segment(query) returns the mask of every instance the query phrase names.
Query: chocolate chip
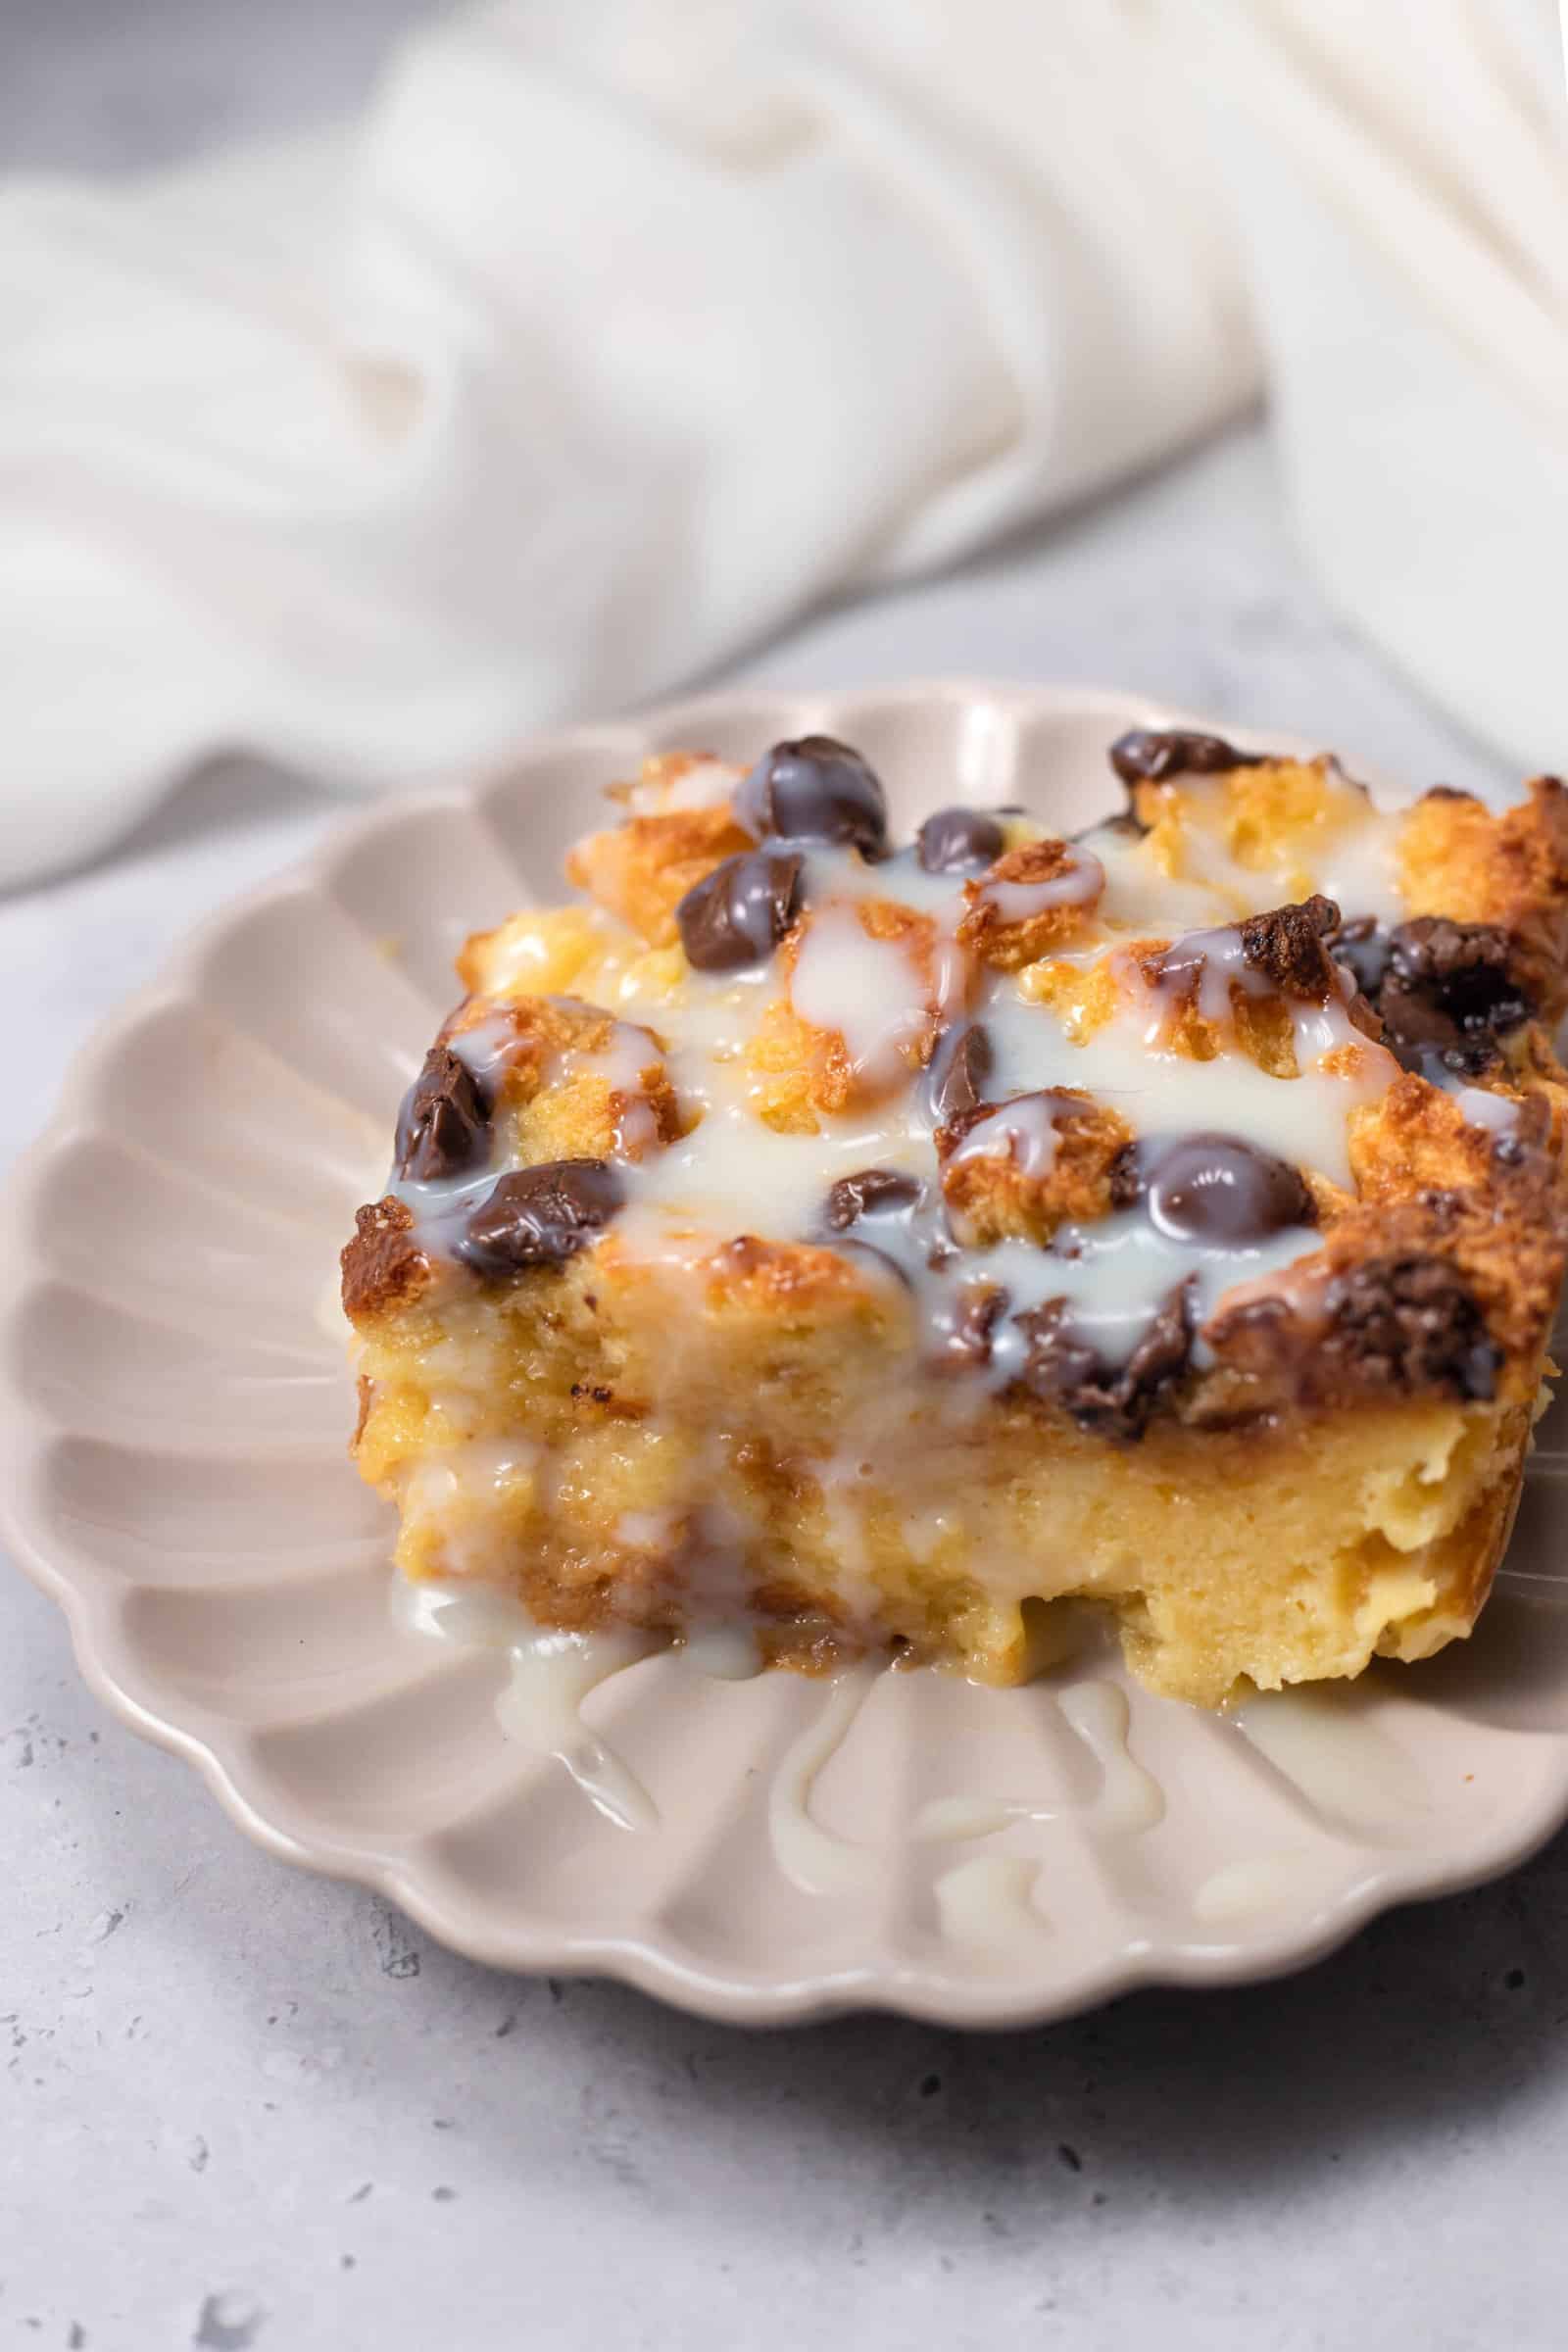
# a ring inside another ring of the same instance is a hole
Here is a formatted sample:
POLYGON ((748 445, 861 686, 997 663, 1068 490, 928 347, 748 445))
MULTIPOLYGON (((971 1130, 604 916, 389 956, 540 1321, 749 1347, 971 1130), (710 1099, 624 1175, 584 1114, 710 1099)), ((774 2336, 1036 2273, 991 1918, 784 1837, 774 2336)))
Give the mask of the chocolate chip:
POLYGON ((1343 1361, 1362 1385, 1416 1395, 1436 1390, 1465 1399, 1492 1399, 1501 1353, 1489 1340, 1482 1311, 1456 1269, 1441 1258, 1416 1253, 1368 1259, 1337 1276, 1324 1299, 1331 1328, 1321 1347, 1326 1357, 1343 1361))
POLYGON ((398 1176, 432 1182, 462 1173, 481 1160, 489 1150, 489 1111, 471 1072, 448 1048, 439 1045, 429 1050, 419 1076, 405 1098, 397 1123, 395 1151, 398 1176))
POLYGON ((1408 1043, 1450 1044, 1463 1034, 1501 1033, 1523 1024, 1536 1010, 1532 996, 1520 983, 1513 968, 1514 948, 1510 936, 1501 926, 1427 916, 1401 923, 1389 934, 1389 959, 1378 1002, 1385 1022, 1395 1036, 1408 1043))
POLYGON ((1130 787, 1141 781, 1159 782, 1178 775, 1206 775, 1261 763, 1268 756, 1243 753, 1222 738, 1195 731, 1134 729, 1123 734, 1109 747, 1109 761, 1119 778, 1130 787))
POLYGON ((800 906, 803 858, 791 853, 752 852, 729 857, 683 896, 674 912, 686 957, 695 968, 712 971, 736 970, 764 959, 790 929, 800 906))
POLYGON ((1376 1004, 1391 954, 1389 934, 1374 916, 1364 915, 1343 922, 1333 931, 1324 935, 1324 946, 1333 959, 1348 968, 1358 989, 1372 1004, 1376 1004))
POLYGON ((994 1054, 988 1033, 977 1023, 956 1023, 941 1032, 925 1075, 925 1100, 927 1110, 937 1125, 946 1125, 978 1107, 984 1100, 983 1091, 993 1069, 994 1054))
POLYGON ((939 1370, 962 1371, 983 1369, 992 1358, 994 1330, 1008 1306, 1008 1294, 998 1285, 972 1280, 959 1289, 936 1362, 939 1370))
POLYGON ((593 1240, 621 1204, 624 1190, 618 1173, 603 1159, 583 1157, 545 1162, 503 1175, 469 1220, 456 1252, 481 1274, 498 1275, 540 1267, 561 1267, 593 1240))
POLYGON ((979 870, 992 863, 1004 851, 1005 838, 1002 825, 989 812, 956 805, 934 812, 920 827, 917 838, 919 863, 925 871, 936 874, 979 870))
POLYGON ((1283 1230, 1315 1222, 1313 1200, 1298 1169, 1239 1137, 1202 1131, 1166 1142, 1145 1139, 1124 1148, 1110 1169, 1110 1199, 1115 1208, 1142 1204, 1155 1228, 1177 1242, 1227 1249, 1250 1247, 1283 1230))
POLYGON ((874 1167, 855 1172, 837 1181, 828 1192, 825 1216, 830 1228, 841 1233, 863 1217, 892 1213, 913 1205, 919 1200, 923 1188, 916 1178, 901 1172, 874 1167))
POLYGON ((1340 909, 1327 898, 1315 893, 1303 902, 1286 905, 1245 919, 1239 926, 1244 957, 1250 967, 1262 973, 1280 993, 1321 1005, 1334 994, 1335 980, 1332 957, 1324 945, 1325 937, 1334 933, 1340 924, 1340 909))
POLYGON ((1068 1090, 1041 1089, 1009 1096, 999 1102, 981 1102, 957 1112, 938 1130, 934 1140, 939 1159, 946 1161, 977 1127, 995 1118, 1005 1141, 1005 1157, 1020 1157, 1020 1141, 1038 1133, 1041 1119, 1053 1125, 1093 1114, 1094 1104, 1085 1096, 1068 1090), (1028 1113, 1009 1123, 1005 1114, 1015 1111, 1024 1114, 1026 1105, 1028 1113))
POLYGON ((1456 1037, 1450 1042, 1418 1042, 1387 1031, 1383 1040, 1405 1071, 1422 1077, 1435 1086, 1447 1089, 1455 1078, 1467 1085, 1506 1074, 1507 1062, 1494 1037, 1489 1031, 1456 1037))
POLYGON ((1501 926, 1422 916, 1386 930, 1369 916, 1344 924, 1324 942, 1334 958, 1350 966, 1361 991, 1382 1016, 1386 1043, 1404 1067, 1442 1086, 1455 1075, 1468 1081, 1497 1068, 1501 1058, 1495 1039, 1533 1016, 1537 1009, 1533 989, 1518 971, 1515 942, 1501 926))
POLYGON ((1224 935, 1220 932, 1196 932, 1180 938, 1167 947, 1142 958, 1143 973, 1150 987, 1184 1002, 1193 995, 1207 965, 1211 949, 1224 935))
POLYGON ((1164 1390, 1186 1370, 1190 1357, 1193 1327, 1192 1278, 1167 1293, 1123 1366, 1106 1364, 1091 1343, 1073 1329, 1071 1301, 1058 1298, 1013 1318, 1028 1343, 1028 1352, 1018 1385, 1042 1401, 1058 1405, 1087 1431, 1130 1443, 1142 1437, 1164 1390))
POLYGON ((775 838, 853 846, 868 858, 881 858, 887 851, 887 809, 881 783, 861 754, 829 736, 813 735, 774 745, 737 788, 733 804, 738 821, 760 839, 775 838))

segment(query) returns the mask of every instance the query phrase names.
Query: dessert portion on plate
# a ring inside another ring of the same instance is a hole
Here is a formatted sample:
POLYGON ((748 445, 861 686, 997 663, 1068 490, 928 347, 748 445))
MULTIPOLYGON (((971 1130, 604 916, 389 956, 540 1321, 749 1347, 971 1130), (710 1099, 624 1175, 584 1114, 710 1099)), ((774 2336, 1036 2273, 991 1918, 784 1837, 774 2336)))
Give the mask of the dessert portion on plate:
POLYGON ((1445 789, 1384 810, 1328 757, 1306 763, 1244 753, 1206 734, 1136 731, 1109 748, 1124 809, 1068 840, 1015 808, 935 804, 911 841, 891 836, 880 780, 854 749, 822 736, 774 745, 747 770, 699 755, 654 759, 567 860, 574 903, 520 911, 459 957, 464 990, 402 1108, 391 1184, 344 1251, 344 1302, 358 1337, 361 1472, 398 1503, 403 1574, 503 1587, 547 1627, 750 1632, 765 1659, 812 1668, 878 1651, 1011 1683, 1047 1662, 1080 1603, 1111 1616, 1133 1669, 1155 1690, 1214 1705, 1242 1689, 1358 1674, 1373 1656, 1420 1659, 1472 1629, 1506 1543, 1565 1260, 1564 1079, 1548 1039, 1568 1001, 1568 791, 1544 778, 1504 811, 1445 789))

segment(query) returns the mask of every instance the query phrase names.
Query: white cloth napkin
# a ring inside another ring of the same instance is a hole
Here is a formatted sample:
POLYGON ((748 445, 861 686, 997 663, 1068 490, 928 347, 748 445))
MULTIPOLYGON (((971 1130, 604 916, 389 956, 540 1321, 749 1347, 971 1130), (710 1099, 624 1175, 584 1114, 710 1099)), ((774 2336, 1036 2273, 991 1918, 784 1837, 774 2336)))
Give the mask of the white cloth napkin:
POLYGON ((1094 491, 1204 432, 1268 388, 1304 536, 1337 602, 1429 689, 1526 765, 1560 752, 1561 552, 1568 526, 1568 155, 1551 0, 507 0, 444 19, 406 43, 362 124, 118 190, 15 182, 0 198, 0 879, 17 880, 86 854, 127 827, 192 760, 240 743, 355 789, 416 783, 495 758, 530 724, 623 706, 704 668, 823 596, 906 576, 1094 491))

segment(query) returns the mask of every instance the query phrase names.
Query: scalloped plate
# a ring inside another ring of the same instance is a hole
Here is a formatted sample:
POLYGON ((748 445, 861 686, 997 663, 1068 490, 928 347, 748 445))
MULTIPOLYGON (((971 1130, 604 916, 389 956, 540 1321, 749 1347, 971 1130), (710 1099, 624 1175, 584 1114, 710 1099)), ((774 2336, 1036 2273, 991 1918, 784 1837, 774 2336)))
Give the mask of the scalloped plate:
POLYGON ((1508 1565, 1475 1641, 1424 1667, 1376 1673, 1353 1689, 1261 1700, 1225 1721, 1152 1698, 1101 1657, 1022 1690, 990 1691, 931 1673, 721 1681, 667 1653, 622 1668, 588 1696, 584 1720, 649 1793, 645 1827, 617 1827, 554 1759, 509 1741, 494 1713, 506 1660, 399 1630, 388 1606, 389 1517, 347 1463, 352 1386, 322 1303, 356 1204, 377 1188, 395 1107, 452 993, 451 958, 463 937, 529 898, 555 896, 564 845, 587 822, 591 790, 655 749, 696 744, 730 757, 815 727, 860 743, 886 777, 897 819, 939 798, 1020 800, 1076 828, 1111 800, 1103 745, 1128 723, 1206 723, 1112 694, 947 684, 818 698, 735 692, 540 741, 469 796, 382 806, 301 868, 226 911, 97 1037, 11 1191, 0 1299, 0 1497, 19 1559, 66 1608, 84 1677, 132 1727, 191 1759, 241 1828, 286 1858, 375 1886, 454 1948, 501 1967, 609 1972, 710 2016, 774 2023, 873 2004, 961 2026, 1048 2020, 1145 1982, 1237 1983, 1303 1964, 1394 1901, 1451 1890, 1516 1864, 1568 1817, 1568 1582, 1560 1581, 1568 1450, 1544 1422, 1508 1565))

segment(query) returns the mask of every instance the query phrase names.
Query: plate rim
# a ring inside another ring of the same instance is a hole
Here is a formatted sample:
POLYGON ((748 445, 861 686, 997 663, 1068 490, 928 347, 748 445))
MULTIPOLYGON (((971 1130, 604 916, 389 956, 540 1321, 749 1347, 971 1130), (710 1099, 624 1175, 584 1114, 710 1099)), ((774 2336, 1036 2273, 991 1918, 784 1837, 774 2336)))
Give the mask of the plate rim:
MULTIPOLYGON (((62 1540, 47 1542, 41 1513, 27 1506, 53 1433, 11 1367, 9 1346, 0 1364, 0 1536, 20 1569, 64 1614, 77 1670, 94 1698, 127 1729, 192 1766, 230 1821, 268 1853, 320 1876, 362 1886, 395 1905, 437 1941, 478 1964, 514 1973, 610 1978, 711 2022, 783 2028, 869 2010, 964 2030, 1005 2030, 1058 2022, 1144 1987, 1217 1987, 1266 1982, 1313 1965, 1348 1943, 1381 1913, 1406 1901, 1442 1899, 1506 1875, 1529 1859, 1568 1821, 1568 1732, 1549 1735, 1558 1752, 1535 1804, 1465 1855, 1396 1852, 1264 1942, 1136 1940, 1039 1989, 953 1970, 877 1964, 807 1974, 732 1972, 683 1952, 671 1936, 564 1932, 515 1920, 501 1934, 453 1908, 416 1871, 416 1838, 402 1858, 386 1844, 310 1829, 274 1782, 261 1791, 245 1758, 246 1727, 221 1721, 177 1690, 150 1690, 114 1622, 113 1592, 104 1574, 62 1540)), ((488 799, 503 788, 511 767, 622 736, 630 743, 681 721, 820 701, 920 704, 982 701, 1031 714, 1098 707, 1120 714, 1121 723, 1194 727, 1305 753, 1302 737, 1197 712, 1126 689, 947 675, 816 689, 741 685, 667 699, 639 711, 532 733, 466 784, 386 797, 329 826, 301 858, 212 910, 177 940, 153 976, 103 1017, 69 1058, 53 1112, 17 1157, 0 1198, 0 1345, 10 1341, 29 1283, 29 1230, 47 1173, 79 1136, 98 1077, 123 1037, 161 1008, 191 1000, 195 973, 207 949, 252 913, 296 894, 330 889, 335 866, 362 843, 396 823, 460 808, 489 825, 488 799)))

